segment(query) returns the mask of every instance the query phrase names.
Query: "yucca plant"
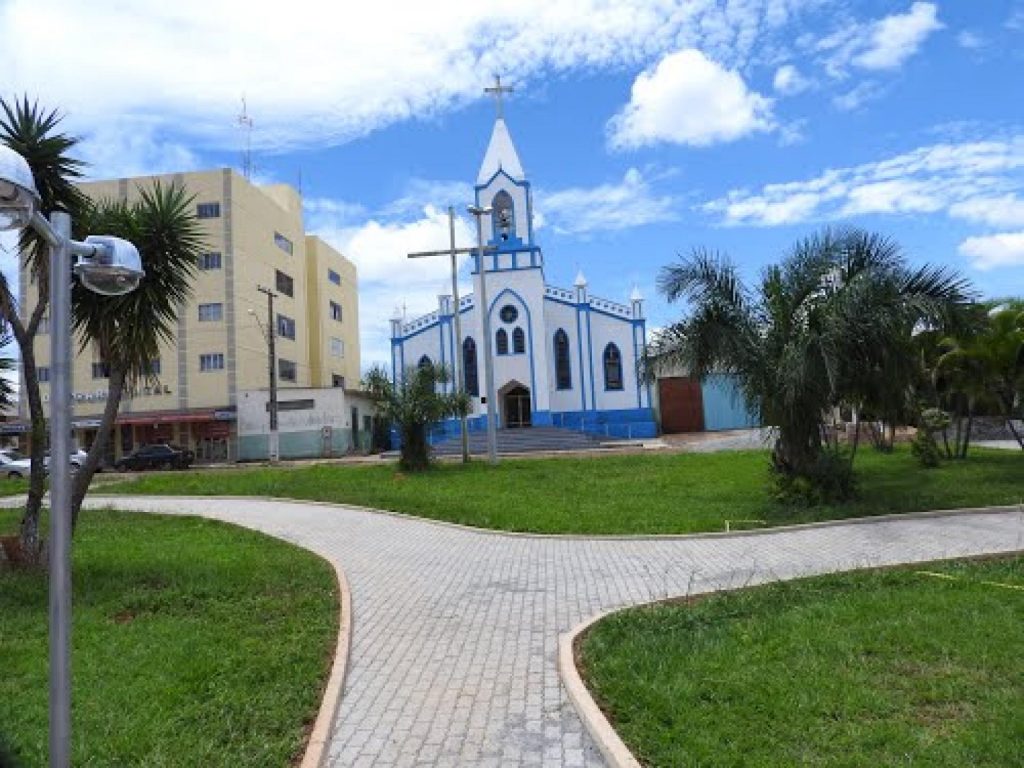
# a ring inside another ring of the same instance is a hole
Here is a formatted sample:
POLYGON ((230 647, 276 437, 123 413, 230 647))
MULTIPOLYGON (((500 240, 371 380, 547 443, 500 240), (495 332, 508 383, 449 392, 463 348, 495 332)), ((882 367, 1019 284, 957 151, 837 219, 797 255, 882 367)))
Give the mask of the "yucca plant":
MULTIPOLYGON (((20 546, 26 562, 38 562, 41 551, 39 519, 45 485, 44 455, 46 443, 46 429, 38 381, 34 346, 39 327, 48 309, 49 285, 48 249, 40 237, 29 228, 21 233, 19 244, 21 266, 28 270, 38 289, 38 297, 35 306, 20 306, 16 288, 0 277, 0 314, 12 333, 19 348, 24 377, 22 396, 27 403, 31 422, 31 468, 28 495, 20 529, 20 546)), ((73 184, 80 176, 84 165, 69 154, 79 140, 58 130, 63 116, 56 110, 48 110, 24 97, 11 103, 0 98, 0 141, 23 156, 28 163, 41 199, 41 212, 46 216, 55 211, 64 211, 76 218, 85 209, 86 198, 73 184)))
POLYGON ((72 290, 73 324, 83 352, 94 345, 109 368, 108 395, 98 431, 85 462, 75 477, 72 518, 74 525, 91 480, 107 448, 109 437, 125 389, 153 380, 152 365, 159 358, 161 344, 174 344, 178 311, 189 299, 199 256, 204 247, 202 231, 194 212, 194 198, 180 185, 163 185, 157 181, 149 188, 139 187, 137 201, 101 200, 87 210, 78 224, 82 231, 100 232, 129 240, 138 248, 145 274, 136 290, 121 296, 101 296, 76 283, 72 290))

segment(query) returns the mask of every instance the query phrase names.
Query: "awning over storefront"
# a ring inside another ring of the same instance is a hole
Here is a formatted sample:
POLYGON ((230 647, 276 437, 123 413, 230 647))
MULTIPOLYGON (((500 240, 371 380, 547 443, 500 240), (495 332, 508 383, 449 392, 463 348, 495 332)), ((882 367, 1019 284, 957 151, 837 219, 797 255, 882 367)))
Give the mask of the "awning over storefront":
POLYGON ((120 415, 116 420, 117 425, 142 425, 215 421, 215 411, 209 411, 196 411, 165 413, 145 413, 120 415))

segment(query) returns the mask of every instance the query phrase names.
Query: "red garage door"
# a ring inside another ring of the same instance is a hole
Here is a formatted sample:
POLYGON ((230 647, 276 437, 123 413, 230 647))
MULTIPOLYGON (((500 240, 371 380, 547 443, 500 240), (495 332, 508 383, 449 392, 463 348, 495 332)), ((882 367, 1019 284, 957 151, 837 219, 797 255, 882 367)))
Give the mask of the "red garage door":
POLYGON ((670 433, 702 431, 704 427, 702 395, 700 381, 689 377, 671 377, 659 379, 659 395, 661 426, 663 433, 670 433))

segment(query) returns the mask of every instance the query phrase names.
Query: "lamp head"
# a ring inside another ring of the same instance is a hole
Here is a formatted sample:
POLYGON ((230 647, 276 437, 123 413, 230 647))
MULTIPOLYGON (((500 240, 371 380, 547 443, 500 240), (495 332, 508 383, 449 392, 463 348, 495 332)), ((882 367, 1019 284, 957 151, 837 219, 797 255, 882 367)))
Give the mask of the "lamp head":
POLYGON ((108 236, 88 236, 84 243, 98 247, 94 256, 81 258, 75 266, 74 270, 85 287, 98 294, 110 296, 123 295, 136 289, 145 275, 137 248, 132 243, 119 238, 108 236))
POLYGON ((40 199, 30 167, 24 157, 6 145, 0 144, 0 231, 20 229, 27 226, 40 205, 40 199))

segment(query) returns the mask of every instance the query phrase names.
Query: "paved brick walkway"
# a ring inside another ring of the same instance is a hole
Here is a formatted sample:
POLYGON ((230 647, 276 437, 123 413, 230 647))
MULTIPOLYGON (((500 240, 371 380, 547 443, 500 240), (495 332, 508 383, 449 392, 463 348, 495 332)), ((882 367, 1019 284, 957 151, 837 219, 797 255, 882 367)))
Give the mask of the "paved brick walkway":
POLYGON ((848 524, 745 536, 647 540, 582 539, 506 536, 340 507, 251 500, 119 497, 91 503, 162 512, 199 514, 248 526, 307 547, 340 564, 351 582, 354 619, 349 671, 330 749, 330 766, 598 766, 604 764, 561 688, 556 667, 558 634, 600 611, 665 597, 841 569, 1024 549, 1024 514, 1017 510, 848 524))

